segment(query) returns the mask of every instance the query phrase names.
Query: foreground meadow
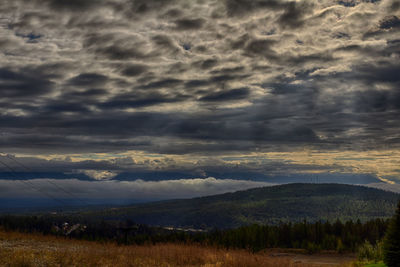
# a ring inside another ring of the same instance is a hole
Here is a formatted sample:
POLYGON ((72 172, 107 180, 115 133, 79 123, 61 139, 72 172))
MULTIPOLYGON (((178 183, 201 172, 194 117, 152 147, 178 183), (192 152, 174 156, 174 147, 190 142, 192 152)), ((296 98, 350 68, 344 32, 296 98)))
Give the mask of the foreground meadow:
POLYGON ((351 266, 352 256, 322 254, 313 256, 279 251, 267 251, 254 254, 244 250, 228 250, 196 245, 164 244, 137 246, 121 246, 111 243, 100 243, 68 239, 60 237, 0 231, 0 266, 7 266, 155 266, 233 266, 297 266, 301 267, 312 266, 351 266))

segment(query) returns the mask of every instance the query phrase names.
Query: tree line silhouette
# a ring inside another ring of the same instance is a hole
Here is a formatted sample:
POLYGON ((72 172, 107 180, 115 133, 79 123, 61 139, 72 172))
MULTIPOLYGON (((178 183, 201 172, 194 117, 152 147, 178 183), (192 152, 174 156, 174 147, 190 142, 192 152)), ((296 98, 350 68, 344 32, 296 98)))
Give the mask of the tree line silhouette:
POLYGON ((306 221, 294 223, 281 223, 277 225, 250 225, 232 229, 204 231, 204 232, 185 230, 169 229, 138 224, 128 220, 123 222, 117 221, 86 222, 78 218, 68 217, 36 216, 0 216, 0 226, 5 230, 28 232, 35 232, 58 235, 73 238, 97 241, 113 241, 123 244, 138 244, 170 242, 187 243, 195 243, 226 248, 234 248, 247 249, 254 252, 269 248, 294 248, 305 249, 311 253, 321 250, 336 250, 337 252, 356 251, 358 247, 366 241, 374 245, 383 238, 389 224, 389 220, 381 219, 376 219, 365 222, 357 221, 342 222, 338 220, 334 222, 324 222, 320 221, 311 223, 306 221), (64 223, 68 221, 70 225, 79 224, 86 227, 76 227, 77 231, 60 231, 64 223))

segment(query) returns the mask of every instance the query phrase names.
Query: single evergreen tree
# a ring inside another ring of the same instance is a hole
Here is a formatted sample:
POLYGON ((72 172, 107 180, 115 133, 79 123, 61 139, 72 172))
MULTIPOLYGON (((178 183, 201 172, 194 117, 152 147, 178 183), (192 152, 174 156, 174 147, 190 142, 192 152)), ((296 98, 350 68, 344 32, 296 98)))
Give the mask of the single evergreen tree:
POLYGON ((384 261, 388 267, 400 267, 400 200, 395 214, 390 223, 384 239, 384 261))

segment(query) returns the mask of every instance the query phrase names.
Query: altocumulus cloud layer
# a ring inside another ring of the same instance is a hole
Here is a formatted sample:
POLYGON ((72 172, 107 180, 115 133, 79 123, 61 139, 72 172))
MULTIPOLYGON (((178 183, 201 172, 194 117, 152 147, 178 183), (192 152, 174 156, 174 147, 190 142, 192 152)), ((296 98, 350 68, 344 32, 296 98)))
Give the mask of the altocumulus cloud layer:
POLYGON ((54 0, 3 0, 0 4, 0 142, 2 152, 24 156, 21 160, 31 168, 73 173, 84 173, 95 178, 109 178, 125 171, 169 171, 184 170, 196 177, 207 177, 207 173, 228 171, 275 173, 316 172, 371 173, 394 180, 398 177, 398 156, 400 125, 400 4, 394 0, 322 0, 318 1, 248 0, 97 0, 74 1, 54 0), (390 163, 382 167, 372 164, 377 159, 390 159, 390 163), (307 151, 307 157, 300 156, 307 151))

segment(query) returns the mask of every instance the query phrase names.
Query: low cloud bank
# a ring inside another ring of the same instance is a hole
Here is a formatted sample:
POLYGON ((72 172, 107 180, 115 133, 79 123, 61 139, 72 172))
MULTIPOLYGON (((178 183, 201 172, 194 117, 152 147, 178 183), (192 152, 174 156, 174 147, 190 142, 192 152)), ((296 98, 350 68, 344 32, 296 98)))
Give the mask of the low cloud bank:
POLYGON ((367 184, 364 186, 371 187, 387 191, 395 192, 400 194, 400 184, 381 183, 380 183, 369 183, 371 184, 367 184))
POLYGON ((0 195, 4 198, 37 198, 35 197, 48 198, 50 196, 61 199, 68 198, 119 199, 134 199, 138 201, 146 201, 166 199, 187 198, 225 193, 257 187, 270 186, 275 185, 272 183, 242 180, 222 179, 218 179, 211 177, 206 178, 184 179, 174 180, 152 181, 137 180, 133 181, 116 181, 112 180, 102 181, 85 181, 74 179, 65 180, 43 179, 39 179, 23 181, 7 180, 0 180, 0 195))

